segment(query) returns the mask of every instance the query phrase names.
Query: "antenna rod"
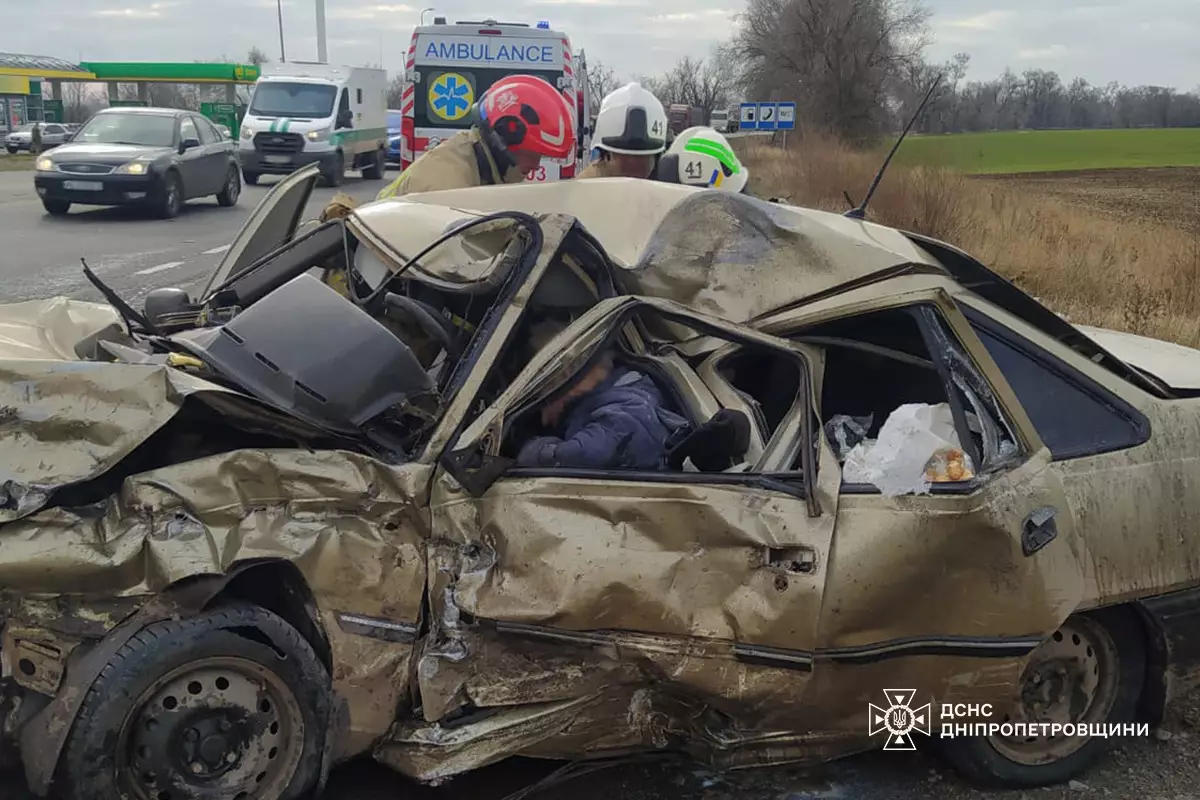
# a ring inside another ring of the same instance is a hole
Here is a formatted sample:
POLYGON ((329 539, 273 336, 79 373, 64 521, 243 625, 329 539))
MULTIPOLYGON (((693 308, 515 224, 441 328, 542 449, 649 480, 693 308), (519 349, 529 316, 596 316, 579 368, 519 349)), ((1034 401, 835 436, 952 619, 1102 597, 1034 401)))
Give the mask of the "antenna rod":
POLYGON ((858 207, 846 212, 845 216, 860 219, 865 219, 865 211, 892 159, 907 135, 923 111, 945 74, 940 72, 935 78, 913 116, 912 116, 895 143, 880 169, 876 174, 862 202, 858 207))

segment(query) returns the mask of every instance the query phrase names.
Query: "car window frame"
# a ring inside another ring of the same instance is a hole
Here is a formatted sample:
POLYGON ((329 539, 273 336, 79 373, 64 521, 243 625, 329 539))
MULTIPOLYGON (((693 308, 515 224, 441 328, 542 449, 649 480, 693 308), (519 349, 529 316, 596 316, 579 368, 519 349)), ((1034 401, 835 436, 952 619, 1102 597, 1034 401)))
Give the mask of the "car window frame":
POLYGON ((208 120, 201 116, 193 115, 191 118, 198 131, 200 141, 202 145, 208 146, 221 142, 223 139, 208 120), (207 133, 209 139, 204 138, 207 133))
POLYGON ((203 144, 199 136, 199 132, 194 121, 190 115, 182 115, 179 119, 177 126, 177 142, 180 144, 188 138, 184 131, 184 126, 190 122, 196 131, 196 139, 203 144))
MULTIPOLYGON (((807 475, 804 468, 766 472, 698 472, 562 467, 518 467, 509 462, 495 480, 539 478, 614 480, 624 482, 705 485, 730 485, 779 492, 808 502, 810 518, 820 516, 820 509, 814 489, 819 483, 819 447, 811 421, 815 401, 813 394, 813 367, 804 351, 787 340, 722 320, 725 325, 744 330, 737 332, 708 330, 708 334, 723 341, 746 345, 773 346, 781 352, 793 354, 798 361, 801 372, 799 393, 810 420, 808 460, 811 465, 811 478, 807 475), (773 340, 769 345, 753 340, 754 335, 773 340)), ((683 325, 704 331, 707 327, 699 315, 667 313, 656 307, 655 299, 626 296, 625 299, 643 301, 609 321, 607 334, 590 349, 591 355, 561 381, 546 381, 547 376, 562 370, 563 365, 553 361, 540 365, 533 374, 528 374, 535 366, 534 362, 527 364, 512 384, 528 387, 541 386, 535 394, 523 400, 516 398, 513 404, 500 410, 497 418, 501 421, 500 441, 509 434, 511 422, 551 396, 570 379, 589 368, 599 353, 613 346, 640 312, 649 310, 683 325)), ((445 458, 476 447, 489 437, 486 433, 476 440, 465 442, 466 428, 460 428, 447 448, 442 465, 447 466, 445 458)), ((805 427, 802 423, 792 435, 800 441, 799 454, 803 463, 805 427)), ((534 359, 552 348, 561 354, 563 346, 556 347, 552 341, 534 359)), ((484 413, 492 411, 501 400, 497 399, 484 413)), ((497 461, 511 461, 497 457, 497 461)))
MULTIPOLYGON (((927 360, 936 372, 954 421, 954 426, 964 452, 968 453, 975 468, 973 477, 964 481, 931 483, 929 491, 930 495, 968 495, 976 492, 994 475, 1014 468, 1028 459, 1030 453, 1023 443, 1018 425, 995 398, 995 387, 982 366, 975 360, 941 307, 934 301, 922 298, 824 320, 806 327, 810 330, 831 322, 842 321, 884 312, 897 312, 907 314, 917 326, 925 346, 926 355, 922 358, 903 351, 896 351, 899 355, 927 360), (940 349, 942 343, 930 328, 929 313, 935 317, 941 337, 948 337, 956 348, 958 357, 966 361, 974 378, 984 384, 993 399, 993 411, 1017 447, 1015 455, 987 472, 966 420, 966 413, 970 410, 944 359, 933 357, 940 349)), ((845 344, 833 344, 820 335, 806 336, 804 327, 788 334, 787 339, 822 348, 823 353, 832 347, 845 347, 851 349, 873 349, 873 343, 847 339, 845 344)), ((850 483, 841 481, 838 495, 880 495, 882 490, 872 484, 850 483)), ((824 438, 825 411, 817 397, 817 419, 822 428, 820 437, 824 438)))
MULTIPOLYGON (((973 330, 979 327, 1039 367, 1054 374, 1071 388, 1106 406, 1130 424, 1135 440, 1128 444, 1101 448, 1077 446, 1064 452, 1055 452, 1031 416, 1030 422, 1051 454, 1052 462, 1064 461, 1097 456, 1128 449, 1144 444, 1151 438, 1152 428, 1149 419, 1127 400, 1084 373, 1059 356, 1042 347, 983 311, 967 304, 957 303, 958 308, 973 330)), ((996 366, 1029 417, 1028 404, 1024 403, 997 362, 996 366)), ((987 351, 987 345, 980 339, 981 346, 987 351)), ((1126 383, 1125 378, 1117 377, 1126 383)))

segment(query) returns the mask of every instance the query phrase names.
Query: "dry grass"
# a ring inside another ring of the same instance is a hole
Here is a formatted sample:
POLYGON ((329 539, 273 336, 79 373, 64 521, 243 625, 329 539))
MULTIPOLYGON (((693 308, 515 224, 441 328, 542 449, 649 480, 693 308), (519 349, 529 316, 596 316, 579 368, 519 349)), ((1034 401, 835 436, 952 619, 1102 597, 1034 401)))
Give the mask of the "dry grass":
MULTIPOLYGON (((909 168, 892 164, 870 205, 868 219, 925 234, 955 244, 1074 322, 1132 332, 1193 346, 1200 346, 1200 236, 1148 220, 1115 220, 1091 210, 1057 203, 1047 197, 996 182, 980 180, 934 168, 909 168)), ((747 140, 739 147, 752 174, 751 191, 759 197, 782 197, 794 204, 845 211, 844 189, 858 202, 882 160, 882 154, 859 152, 833 141, 810 137, 787 152, 747 140)))

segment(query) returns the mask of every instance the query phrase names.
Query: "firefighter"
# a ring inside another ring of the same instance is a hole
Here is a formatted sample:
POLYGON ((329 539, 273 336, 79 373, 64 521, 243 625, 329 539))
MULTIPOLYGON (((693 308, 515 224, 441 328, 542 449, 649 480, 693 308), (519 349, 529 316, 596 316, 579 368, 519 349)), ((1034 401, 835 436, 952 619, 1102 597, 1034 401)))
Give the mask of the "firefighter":
POLYGON ((680 133, 659 162, 655 178, 660 181, 710 188, 736 193, 746 193, 749 179, 748 169, 742 164, 723 135, 709 126, 695 126, 680 133))
POLYGON ((529 171, 536 169, 544 158, 567 159, 577 146, 571 110, 566 98, 545 80, 530 75, 512 75, 503 78, 483 93, 473 111, 476 121, 470 129, 459 132, 419 158, 376 197, 380 199, 412 193, 521 182, 529 171))
POLYGON ((637 82, 633 82, 614 90, 602 100, 592 135, 592 145, 598 156, 578 177, 582 179, 604 177, 628 177, 646 179, 653 175, 657 156, 665 151, 668 131, 667 117, 663 105, 656 97, 637 82))

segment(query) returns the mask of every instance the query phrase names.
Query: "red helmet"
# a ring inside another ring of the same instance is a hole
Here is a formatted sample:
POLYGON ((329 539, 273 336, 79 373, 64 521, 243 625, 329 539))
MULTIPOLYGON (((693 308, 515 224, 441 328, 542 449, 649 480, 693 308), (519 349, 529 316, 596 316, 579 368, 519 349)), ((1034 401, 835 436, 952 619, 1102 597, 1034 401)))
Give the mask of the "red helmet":
POLYGON ((509 151, 530 151, 549 158, 566 159, 575 150, 576 140, 570 105, 564 96, 547 81, 531 75, 511 75, 503 78, 485 91, 479 102, 479 116, 498 136, 509 151))

